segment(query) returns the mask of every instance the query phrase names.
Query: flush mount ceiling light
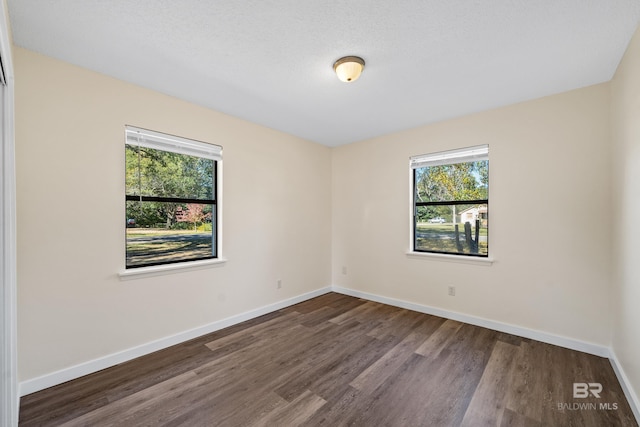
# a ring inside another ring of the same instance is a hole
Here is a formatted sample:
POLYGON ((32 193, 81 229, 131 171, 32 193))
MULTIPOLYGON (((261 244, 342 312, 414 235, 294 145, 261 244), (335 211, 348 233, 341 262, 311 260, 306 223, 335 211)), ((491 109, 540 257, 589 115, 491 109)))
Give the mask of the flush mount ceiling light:
POLYGON ((355 56, 347 56, 339 59, 334 63, 333 68, 337 75, 340 80, 344 82, 352 82, 358 79, 364 68, 365 63, 363 59, 359 57, 355 56))

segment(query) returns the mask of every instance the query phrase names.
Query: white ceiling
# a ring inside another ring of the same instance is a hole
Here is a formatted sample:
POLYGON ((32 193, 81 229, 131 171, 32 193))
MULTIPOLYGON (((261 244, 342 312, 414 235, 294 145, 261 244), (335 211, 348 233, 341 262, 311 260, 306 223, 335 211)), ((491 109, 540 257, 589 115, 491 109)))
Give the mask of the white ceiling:
POLYGON ((329 146, 335 146, 471 113, 610 80, 640 20, 640 0, 217 0, 8 0, 14 44, 99 72, 329 146), (360 55, 367 63, 360 80, 349 84, 340 82, 332 71, 333 61, 344 55, 360 55))

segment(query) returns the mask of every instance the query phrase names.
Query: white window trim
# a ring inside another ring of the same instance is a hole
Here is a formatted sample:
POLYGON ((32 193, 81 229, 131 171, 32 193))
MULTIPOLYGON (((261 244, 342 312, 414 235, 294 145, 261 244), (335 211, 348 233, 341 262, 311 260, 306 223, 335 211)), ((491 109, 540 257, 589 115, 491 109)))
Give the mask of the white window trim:
POLYGON ((409 162, 409 175, 408 179, 409 183, 409 222, 409 250, 406 251, 406 256, 413 258, 421 258, 426 260, 490 266, 495 262, 490 246, 488 257, 439 253, 435 252, 421 252, 413 250, 415 241, 414 228, 414 169, 428 165, 432 166, 457 163, 456 159, 462 159, 465 163, 468 159, 477 160, 488 160, 488 145, 481 145, 462 149, 452 150, 410 157, 409 162), (471 153, 466 158, 462 155, 464 152, 471 153))
POLYGON ((222 146, 158 132, 127 125, 125 128, 126 144, 149 148, 181 154, 204 158, 216 161, 222 161, 222 146))
POLYGON ((125 268, 118 273, 121 280, 163 275, 215 266, 225 265, 227 261, 223 253, 223 179, 224 175, 223 170, 222 146, 178 137, 170 136, 178 140, 192 145, 193 151, 181 149, 168 149, 164 147, 162 139, 166 139, 167 135, 127 125, 125 129, 125 144, 138 144, 140 134, 152 141, 142 146, 174 152, 180 154, 186 154, 209 158, 216 161, 216 216, 217 220, 216 235, 216 257, 210 259, 179 262, 126 269, 126 253, 124 262, 125 268), (203 149, 209 151, 208 155, 202 155, 203 149))
POLYGON ((428 166, 448 165, 452 164, 488 160, 489 145, 482 145, 427 154, 410 157, 410 168, 413 169, 422 168, 428 166))
POLYGON ((430 259, 434 261, 441 261, 462 263, 466 264, 487 265, 491 265, 496 261, 491 257, 485 257, 461 255, 445 254, 430 252, 418 252, 410 250, 406 252, 407 257, 430 259))
POLYGON ((165 264, 153 266, 126 269, 119 272, 118 274, 121 280, 126 280, 163 275, 195 270, 226 265, 227 259, 225 258, 220 257, 206 260, 187 261, 178 263, 165 264))

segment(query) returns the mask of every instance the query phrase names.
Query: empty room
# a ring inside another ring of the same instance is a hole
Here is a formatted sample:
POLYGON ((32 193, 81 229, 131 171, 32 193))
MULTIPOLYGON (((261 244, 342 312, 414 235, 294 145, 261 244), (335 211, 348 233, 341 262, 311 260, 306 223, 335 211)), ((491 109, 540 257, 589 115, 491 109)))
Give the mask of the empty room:
POLYGON ((197 1, 2 0, 0 41, 2 273, 0 425, 7 426, 637 426, 640 418, 640 228, 635 216, 640 206, 640 0, 449 1, 197 1))

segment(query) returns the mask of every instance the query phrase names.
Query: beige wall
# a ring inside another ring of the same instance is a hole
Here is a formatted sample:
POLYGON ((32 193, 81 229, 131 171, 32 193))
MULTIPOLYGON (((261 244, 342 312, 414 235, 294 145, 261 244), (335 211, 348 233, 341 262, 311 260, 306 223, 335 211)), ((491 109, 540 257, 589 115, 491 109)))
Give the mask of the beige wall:
POLYGON ((333 149, 333 284, 351 289, 425 305, 606 346, 610 340, 610 233, 611 229, 609 87, 604 84, 477 114, 333 149), (493 265, 475 265, 424 258, 408 257, 410 197, 408 160, 410 156, 488 143, 490 147, 490 255, 496 260, 493 265), (457 296, 447 296, 447 285, 457 286, 457 296))
POLYGON ((243 121, 18 48, 15 48, 18 218, 19 378, 23 381, 158 339, 330 285, 331 149, 243 121), (124 268, 124 129, 125 123, 222 145, 224 149, 224 255, 229 259, 225 266, 121 282, 116 274, 124 268), (283 288, 277 291, 276 280, 282 279, 283 288))
POLYGON ((615 292, 613 315, 613 349, 638 398, 640 391, 640 265, 640 230, 637 217, 634 213, 640 211, 640 30, 638 30, 632 40, 611 84, 612 96, 611 116, 614 153, 613 162, 614 177, 613 186, 614 203, 610 216, 612 222, 615 226, 613 255, 615 292))

